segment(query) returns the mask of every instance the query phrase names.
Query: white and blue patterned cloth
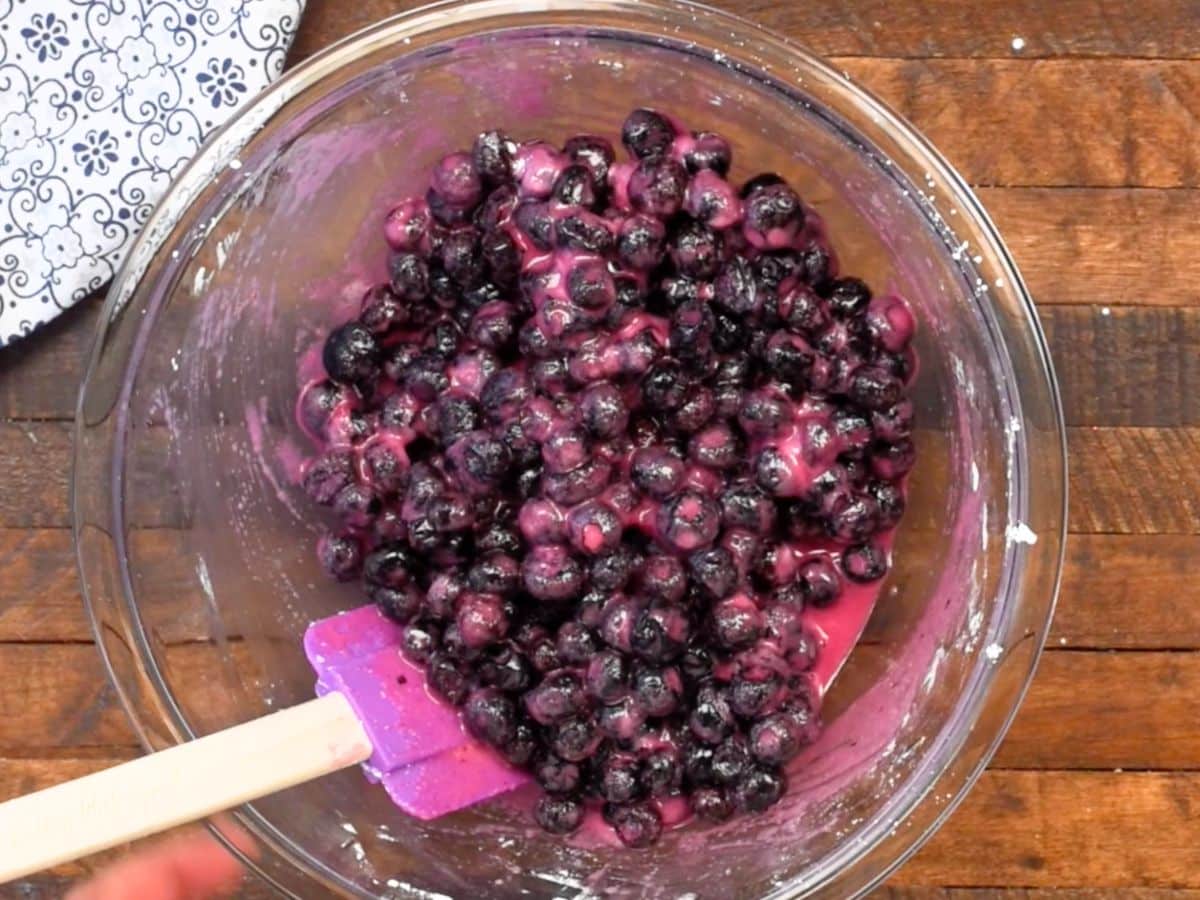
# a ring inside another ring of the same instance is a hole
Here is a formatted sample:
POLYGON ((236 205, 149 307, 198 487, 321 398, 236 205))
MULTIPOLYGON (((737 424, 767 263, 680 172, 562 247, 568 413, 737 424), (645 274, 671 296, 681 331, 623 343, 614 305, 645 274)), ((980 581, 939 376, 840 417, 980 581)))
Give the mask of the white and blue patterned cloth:
POLYGON ((305 0, 0 0, 0 347, 23 336, 109 281, 132 241, 173 178, 195 153, 207 135, 280 73, 305 0))

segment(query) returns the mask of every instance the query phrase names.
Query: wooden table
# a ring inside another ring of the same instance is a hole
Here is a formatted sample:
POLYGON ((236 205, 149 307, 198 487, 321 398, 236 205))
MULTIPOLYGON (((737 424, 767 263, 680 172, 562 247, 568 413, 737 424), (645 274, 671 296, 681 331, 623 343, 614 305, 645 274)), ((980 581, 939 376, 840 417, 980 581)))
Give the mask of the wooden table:
MULTIPOLYGON (((810 46, 878 93, 931 137, 979 192, 1004 233, 1039 303, 1062 383, 1071 451, 1070 541, 1064 586, 1049 649, 1019 718, 992 767, 938 835, 876 895, 897 900, 1190 900, 1200 898, 1200 432, 1200 7, 1198 0, 842 0, 834 2, 724 0, 723 5, 810 46)), ((0 731, 0 798, 28 791, 134 756, 138 750, 90 640, 81 606, 68 533, 67 485, 73 399, 99 306, 94 299, 0 356, 0 731)), ((299 60, 344 35, 411 4, 395 0, 311 0, 292 58, 299 60)), ((94 865, 84 862, 0 891, 2 897, 51 898, 94 865)))

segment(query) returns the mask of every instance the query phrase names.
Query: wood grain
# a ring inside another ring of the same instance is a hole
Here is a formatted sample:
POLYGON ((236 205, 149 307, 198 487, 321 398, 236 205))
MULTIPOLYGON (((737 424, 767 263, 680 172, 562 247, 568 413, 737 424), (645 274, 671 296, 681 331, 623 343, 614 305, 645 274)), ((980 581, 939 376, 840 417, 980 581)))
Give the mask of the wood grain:
MULTIPOLYGON (((1200 695, 1200 654, 1161 652, 1122 653, 1053 651, 1047 654, 1021 712, 998 757, 999 764, 1012 768, 1105 769, 1200 768, 1200 719, 1195 714, 1195 697, 1200 695)), ((0 755, 54 748, 131 748, 137 745, 93 647, 84 644, 0 645, 0 669, 23 674, 0 685, 0 755)), ((219 708, 223 687, 207 645, 181 645, 168 648, 165 662, 175 683, 186 684, 199 700, 192 701, 195 709, 208 696, 214 709, 219 708)))
MULTIPOLYGON (((711 4, 752 20, 774 33, 784 34, 821 54, 908 57, 1109 56, 1192 58, 1200 55, 1200 7, 1177 0, 1061 0, 1053 4, 1032 0, 987 4, 986 12, 957 0, 924 0, 920 4, 896 3, 889 0, 855 0, 839 3, 777 3, 770 0, 716 0, 711 4), (1013 39, 1019 36, 1025 41, 1020 50, 1014 50, 1013 39), (1176 28, 1162 28, 1162 21, 1178 22, 1176 28)), ((420 0, 361 0, 354 4, 312 4, 307 11, 289 59, 295 63, 331 43, 381 19, 420 5, 420 0)))
MULTIPOLYGON (((1068 542, 1063 584, 1049 644, 1052 648, 1200 649, 1200 609, 1191 592, 1200 576, 1200 535, 1074 535, 1068 542)), ((4 572, 4 600, 0 604, 0 643, 90 642, 92 633, 84 616, 69 532, 63 529, 0 529, 0 571, 4 572)), ((191 575, 180 560, 175 580, 179 590, 166 590, 160 603, 178 602, 176 611, 155 617, 163 624, 156 636, 170 644, 208 639, 204 613, 188 602, 185 590, 191 575)), ((169 529, 134 532, 130 540, 139 556, 168 573, 184 549, 182 535, 169 529)))
POLYGON ((1183 889, 1141 888, 968 888, 946 887, 898 887, 886 886, 868 894, 869 900, 1199 900, 1200 891, 1183 889))
MULTIPOLYGON (((951 885, 958 887, 1104 888, 1200 888, 1200 776, 1189 773, 1068 773, 991 771, 983 776, 958 810, 924 849, 891 879, 896 886, 951 885)), ((1119 890, 1115 896, 1131 896, 1119 890)))

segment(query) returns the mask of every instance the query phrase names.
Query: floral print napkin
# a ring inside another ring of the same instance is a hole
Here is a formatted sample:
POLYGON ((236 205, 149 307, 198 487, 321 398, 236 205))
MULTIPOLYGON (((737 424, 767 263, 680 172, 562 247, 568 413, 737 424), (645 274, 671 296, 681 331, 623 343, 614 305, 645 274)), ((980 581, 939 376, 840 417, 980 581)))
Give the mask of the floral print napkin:
POLYGON ((20 338, 110 281, 125 252, 169 184, 212 131, 280 73, 305 0, 0 0, 0 347, 20 338))

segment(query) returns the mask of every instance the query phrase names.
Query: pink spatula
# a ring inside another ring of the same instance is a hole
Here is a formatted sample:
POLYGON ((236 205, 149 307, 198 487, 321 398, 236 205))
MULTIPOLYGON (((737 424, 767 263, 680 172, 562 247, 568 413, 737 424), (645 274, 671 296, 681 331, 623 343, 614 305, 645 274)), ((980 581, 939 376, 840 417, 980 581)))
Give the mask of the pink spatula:
MULTIPOLYGON (((369 780, 380 782, 400 809, 420 819, 432 819, 500 795, 529 782, 531 776, 508 765, 464 730, 457 710, 434 698, 427 690, 424 672, 404 659, 400 652, 402 629, 369 605, 313 623, 304 637, 304 648, 317 674, 318 699, 83 778, 0 804, 0 883, 225 810, 362 762, 369 780)), ((829 686, 855 644, 873 608, 874 590, 850 587, 835 610, 806 611, 807 619, 824 644, 814 675, 820 693, 829 686)))
POLYGON ((402 629, 368 606, 314 623, 305 636, 305 650, 318 675, 316 700, 60 785, 0 804, 0 883, 225 810, 362 762, 371 781, 381 781, 395 803, 410 815, 427 820, 475 804, 526 783, 530 776, 507 765, 463 730, 457 711, 430 696, 425 687, 424 673, 404 660, 399 651, 402 629))

